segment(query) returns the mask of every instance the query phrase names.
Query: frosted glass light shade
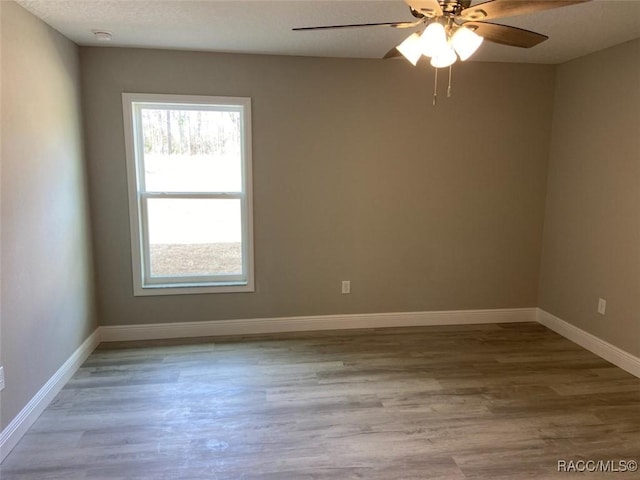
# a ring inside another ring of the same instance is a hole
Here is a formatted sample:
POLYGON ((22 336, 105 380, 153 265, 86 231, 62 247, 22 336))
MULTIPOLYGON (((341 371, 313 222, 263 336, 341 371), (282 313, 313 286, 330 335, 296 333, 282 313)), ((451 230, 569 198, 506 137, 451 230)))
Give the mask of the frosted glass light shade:
POLYGON ((435 22, 430 24, 429 24, 420 38, 420 42, 423 55, 431 57, 441 54, 447 49, 447 36, 444 27, 439 23, 435 22))
POLYGON ((413 33, 400 44, 396 48, 405 58, 415 66, 422 54, 422 51, 420 41, 420 37, 417 33, 413 33))
POLYGON ((483 38, 467 28, 461 27, 456 31, 452 37, 452 43, 453 47, 462 61, 467 59, 479 48, 483 41, 483 38))
POLYGON ((431 65, 436 68, 442 68, 447 67, 451 65, 456 62, 457 58, 456 54, 453 48, 450 44, 447 44, 447 48, 443 50, 436 55, 432 57, 431 61, 431 65))

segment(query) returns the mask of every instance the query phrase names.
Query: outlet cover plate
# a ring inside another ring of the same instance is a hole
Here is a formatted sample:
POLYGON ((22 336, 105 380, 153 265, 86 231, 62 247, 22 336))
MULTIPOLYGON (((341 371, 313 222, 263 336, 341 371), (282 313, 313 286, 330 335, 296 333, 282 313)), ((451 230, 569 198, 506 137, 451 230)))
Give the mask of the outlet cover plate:
POLYGON ((605 315, 606 307, 606 300, 600 298, 598 304, 598 308, 597 310, 599 314, 604 315, 605 315))

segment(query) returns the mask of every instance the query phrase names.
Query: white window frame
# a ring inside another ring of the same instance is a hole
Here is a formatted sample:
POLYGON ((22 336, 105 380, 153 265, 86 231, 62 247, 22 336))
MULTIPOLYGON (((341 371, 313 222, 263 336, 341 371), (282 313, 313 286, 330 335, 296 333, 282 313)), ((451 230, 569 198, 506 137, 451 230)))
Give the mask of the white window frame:
POLYGON ((181 95, 126 93, 122 93, 128 187, 133 275, 133 289, 136 296, 214 293, 254 292, 252 185, 251 124, 251 99, 246 97, 228 97, 181 95), (140 111, 141 107, 212 110, 217 111, 231 110, 240 112, 241 122, 242 192, 147 192, 144 185, 144 151, 140 111), (148 199, 156 198, 240 199, 241 208, 243 275, 177 277, 151 277, 149 269, 148 224, 146 203, 148 199))

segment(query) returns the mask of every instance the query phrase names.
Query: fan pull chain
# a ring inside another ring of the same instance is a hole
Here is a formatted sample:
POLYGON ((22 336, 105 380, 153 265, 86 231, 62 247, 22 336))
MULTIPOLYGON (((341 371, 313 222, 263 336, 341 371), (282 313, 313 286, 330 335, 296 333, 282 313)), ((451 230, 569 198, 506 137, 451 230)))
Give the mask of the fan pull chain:
POLYGON ((434 106, 438 105, 437 104, 437 84, 438 70, 439 69, 435 68, 434 86, 433 105, 434 106))
POLYGON ((447 97, 451 97, 451 87, 452 69, 452 65, 450 65, 449 68, 449 80, 447 92, 447 97))

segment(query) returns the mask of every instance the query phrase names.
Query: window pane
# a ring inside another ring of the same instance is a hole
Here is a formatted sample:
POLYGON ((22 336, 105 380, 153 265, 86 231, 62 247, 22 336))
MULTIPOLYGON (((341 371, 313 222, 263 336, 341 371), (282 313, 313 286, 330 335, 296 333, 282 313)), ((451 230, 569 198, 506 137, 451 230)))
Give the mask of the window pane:
POLYGON ((142 108, 141 115, 144 146, 144 170, 146 191, 164 192, 240 192, 242 187, 241 150, 241 120, 239 111, 182 110, 142 108))
POLYGON ((167 276, 242 275, 242 252, 241 205, 239 199, 148 199, 148 225, 150 249, 150 273, 152 277, 167 276))

